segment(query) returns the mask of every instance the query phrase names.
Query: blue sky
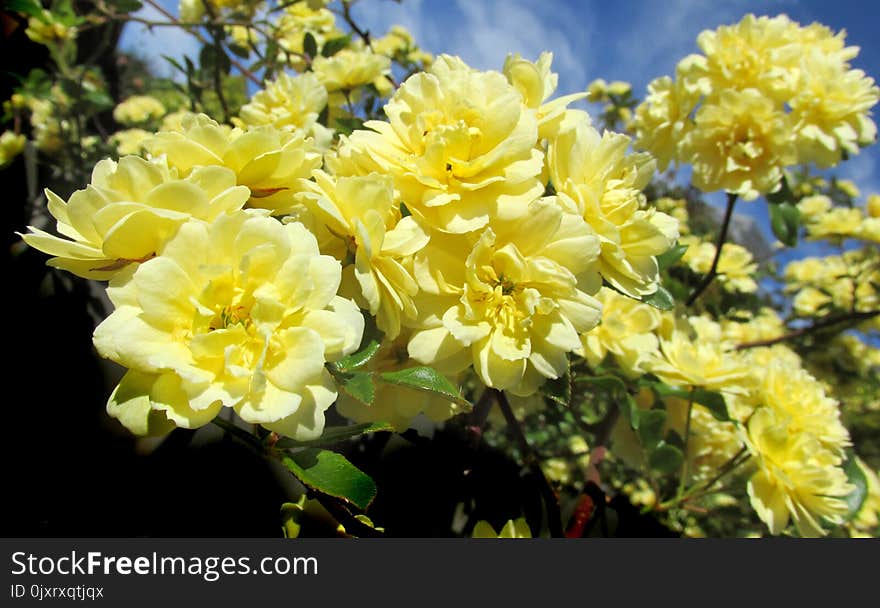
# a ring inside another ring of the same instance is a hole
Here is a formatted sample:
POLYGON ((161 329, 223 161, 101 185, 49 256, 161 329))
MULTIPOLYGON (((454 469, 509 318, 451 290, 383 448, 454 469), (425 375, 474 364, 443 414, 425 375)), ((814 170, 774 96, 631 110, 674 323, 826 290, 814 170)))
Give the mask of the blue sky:
MULTIPOLYGON (((774 15, 782 13, 803 24, 817 20, 835 30, 846 29, 848 44, 860 47, 861 52, 852 64, 880 81, 880 43, 876 42, 880 23, 880 2, 809 0, 619 0, 612 2, 597 0, 404 0, 401 4, 392 0, 360 0, 353 9, 358 22, 379 36, 395 23, 408 27, 423 48, 436 54, 444 52, 459 55, 469 64, 482 69, 500 69, 507 54, 515 51, 532 60, 545 50, 554 52, 554 68, 560 75, 558 94, 580 91, 594 78, 631 81, 637 96, 642 97, 650 79, 673 72, 677 60, 697 50, 695 39, 700 31, 735 22, 747 13, 774 15)), ((151 34, 136 24, 128 24, 122 44, 143 50, 156 49, 155 56, 173 49, 179 54, 196 55, 199 46, 187 33, 171 28, 155 28, 151 34)), ((838 176, 854 179, 864 195, 880 191, 880 144, 868 148, 836 170, 838 176)), ((767 226, 765 203, 761 200, 739 206, 739 210, 756 216, 762 226, 767 226)), ((163 4, 176 14, 176 0, 160 0, 163 4)), ((715 204, 721 204, 722 195, 708 197, 715 204)), ((159 18, 153 9, 145 8, 152 18, 159 18)))

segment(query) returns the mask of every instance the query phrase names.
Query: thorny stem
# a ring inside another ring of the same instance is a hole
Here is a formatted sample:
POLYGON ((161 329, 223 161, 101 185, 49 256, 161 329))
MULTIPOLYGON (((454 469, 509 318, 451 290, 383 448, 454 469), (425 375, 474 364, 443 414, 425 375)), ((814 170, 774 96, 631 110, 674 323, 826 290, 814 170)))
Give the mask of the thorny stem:
POLYGON ((552 537, 564 537, 558 496, 552 488, 540 466, 539 459, 529 444, 520 424, 513 412, 506 396, 503 391, 492 389, 494 395, 501 411, 504 416, 510 430, 518 444, 524 463, 528 465, 536 482, 538 483, 547 512, 549 529, 552 537))
POLYGON ((737 199, 737 195, 733 193, 727 193, 727 205, 717 241, 715 255, 709 271, 695 290, 688 298, 686 302, 686 306, 690 307, 712 282, 717 275, 717 269, 724 243, 725 243, 735 204, 737 199))

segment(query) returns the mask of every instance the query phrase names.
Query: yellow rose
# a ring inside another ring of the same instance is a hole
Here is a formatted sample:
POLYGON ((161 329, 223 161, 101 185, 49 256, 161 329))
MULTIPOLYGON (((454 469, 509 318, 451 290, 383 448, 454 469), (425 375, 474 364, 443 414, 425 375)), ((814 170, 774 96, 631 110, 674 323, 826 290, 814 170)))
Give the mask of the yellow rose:
POLYGON ((679 235, 676 219, 646 206, 645 197, 641 191, 650 181, 655 165, 649 154, 626 154, 631 140, 623 135, 607 132, 600 136, 586 117, 570 111, 557 136, 549 143, 547 160, 550 179, 560 197, 576 207, 585 220, 598 234, 601 245, 598 270, 601 276, 619 290, 635 298, 657 291, 659 272, 656 257, 670 248, 679 235))
POLYGON ((248 126, 271 125, 278 128, 293 128, 309 133, 315 128, 319 114, 327 104, 327 92, 314 73, 306 73, 294 77, 282 72, 276 79, 254 95, 250 102, 241 108, 239 118, 243 124, 248 126))
POLYGON ((241 209, 250 194, 246 187, 236 186, 234 172, 222 167, 201 167, 194 169, 187 178, 181 179, 163 158, 148 161, 136 156, 125 156, 117 162, 108 159, 99 162, 93 171, 90 186, 73 193, 67 203, 47 189, 48 210, 57 221, 57 230, 64 238, 57 237, 33 227, 23 238, 30 246, 53 256, 47 264, 86 278, 107 280, 127 265, 144 261, 159 253, 181 225, 191 219, 210 221, 226 213, 241 209))
POLYGON ((0 137, 0 169, 11 163, 24 149, 26 144, 26 138, 21 134, 16 134, 11 131, 4 131, 0 137))
POLYGON ((471 232, 485 227, 493 217, 509 218, 521 215, 528 204, 544 192, 540 179, 542 155, 537 149, 537 118, 523 106, 520 93, 499 72, 480 72, 469 67, 458 58, 444 55, 435 62, 429 71, 412 76, 403 83, 385 107, 389 122, 369 121, 364 125, 370 130, 356 130, 342 146, 331 170, 339 174, 365 174, 374 171, 392 176, 401 200, 415 217, 431 228, 452 233, 471 232))
POLYGON ((250 206, 268 209, 277 215, 286 214, 293 206, 299 178, 308 178, 313 170, 321 166, 323 157, 315 150, 313 140, 298 132, 281 130, 269 125, 235 130, 219 124, 204 114, 182 117, 180 131, 161 131, 142 144, 153 155, 165 154, 169 164, 186 176, 197 166, 224 166, 235 172, 237 183, 248 187, 251 191, 250 206))
POLYGON ((165 115, 167 111, 162 103, 153 97, 144 95, 138 95, 130 97, 116 106, 113 112, 113 118, 118 122, 127 125, 136 125, 161 118, 165 115))
POLYGON ((313 61, 312 66, 314 73, 330 94, 336 91, 348 91, 372 83, 377 83, 379 89, 389 89, 390 83, 385 77, 391 73, 390 60, 387 56, 373 53, 367 50, 351 49, 342 49, 330 57, 317 56, 313 61))
POLYGON ((323 432, 324 412, 336 398, 336 388, 324 364, 354 351, 361 341, 364 319, 355 304, 336 295, 342 269, 336 260, 319 254, 316 239, 299 223, 284 224, 255 211, 224 215, 211 225, 201 222, 185 223, 159 256, 140 265, 123 285, 107 289, 116 309, 95 331, 94 344, 100 354, 130 369, 109 401, 107 410, 135 433, 150 432, 151 415, 161 411, 171 424, 192 429, 208 423, 225 407, 232 407, 243 420, 300 440, 316 439, 323 432))
POLYGON ((344 293, 350 294, 377 318, 377 325, 392 340, 400 333, 402 319, 414 321, 417 313, 413 299, 418 291, 418 286, 410 270, 412 256, 428 243, 429 237, 412 217, 401 217, 399 207, 394 204, 392 183, 390 177, 377 175, 332 178, 322 171, 315 171, 315 182, 303 182, 302 187, 305 191, 301 197, 329 237, 325 251, 334 255, 344 263, 343 280, 344 293))

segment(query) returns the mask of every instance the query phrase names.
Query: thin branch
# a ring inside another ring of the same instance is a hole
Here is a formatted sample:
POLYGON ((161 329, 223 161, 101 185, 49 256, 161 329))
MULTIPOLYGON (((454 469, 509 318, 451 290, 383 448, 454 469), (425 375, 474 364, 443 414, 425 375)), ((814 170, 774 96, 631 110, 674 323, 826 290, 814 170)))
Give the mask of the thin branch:
POLYGON ((539 459, 529 444, 521 426, 514 414, 507 398, 503 391, 492 389, 493 393, 511 432, 518 444, 524 463, 528 465, 536 482, 538 483, 547 512, 549 529, 552 537, 565 537, 561 519, 561 515, 558 497, 546 477, 540 465, 539 459))
POLYGON ((819 320, 808 326, 793 331, 789 333, 774 338, 743 343, 736 346, 736 350, 743 350, 751 348, 769 346, 791 340, 808 335, 833 326, 844 324, 856 324, 863 321, 868 320, 880 315, 880 310, 872 310, 874 311, 852 312, 840 315, 832 315, 819 320))
POLYGON ((690 307, 712 282, 717 275, 717 269, 724 243, 725 243, 735 204, 737 199, 737 195, 733 193, 727 193, 727 205, 718 238, 715 255, 709 271, 695 290, 689 297, 686 302, 686 306, 690 307))

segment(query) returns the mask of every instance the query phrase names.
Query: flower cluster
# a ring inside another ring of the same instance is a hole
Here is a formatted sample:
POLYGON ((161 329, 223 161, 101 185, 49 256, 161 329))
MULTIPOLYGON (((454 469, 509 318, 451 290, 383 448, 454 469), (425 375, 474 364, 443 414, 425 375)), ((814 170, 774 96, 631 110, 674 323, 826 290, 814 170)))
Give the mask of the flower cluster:
POLYGON ((701 33, 697 42, 703 54, 693 54, 679 61, 674 79, 662 77, 651 82, 647 99, 637 108, 633 126, 638 134, 637 144, 655 153, 661 168, 674 161, 693 164, 693 183, 703 191, 725 190, 749 200, 778 188, 784 167, 799 163, 813 163, 822 168, 834 166, 845 156, 853 155, 876 138, 876 128, 869 111, 877 103, 880 93, 873 80, 848 63, 859 53, 857 47, 846 47, 843 32, 837 34, 817 23, 802 27, 785 16, 759 17, 749 14, 736 24, 701 33))

